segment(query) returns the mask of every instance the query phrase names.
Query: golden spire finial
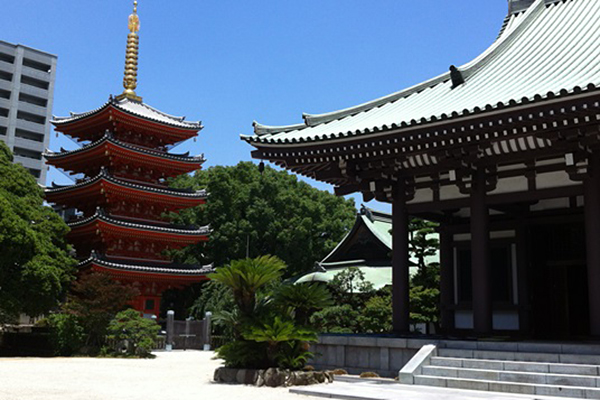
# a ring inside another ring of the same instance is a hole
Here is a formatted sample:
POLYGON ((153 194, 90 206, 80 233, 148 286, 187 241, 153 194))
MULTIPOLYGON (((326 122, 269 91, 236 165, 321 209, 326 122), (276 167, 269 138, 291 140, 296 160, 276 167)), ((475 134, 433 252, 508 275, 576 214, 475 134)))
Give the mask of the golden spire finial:
POLYGON ((139 37, 137 32, 139 32, 140 24, 139 18, 137 14, 137 6, 138 2, 134 1, 133 13, 129 16, 128 23, 128 27, 130 31, 127 38, 127 46, 125 68, 123 84, 125 91, 116 99, 128 98, 137 101, 142 101, 142 98, 136 95, 135 90, 137 87, 137 73, 138 59, 139 37))

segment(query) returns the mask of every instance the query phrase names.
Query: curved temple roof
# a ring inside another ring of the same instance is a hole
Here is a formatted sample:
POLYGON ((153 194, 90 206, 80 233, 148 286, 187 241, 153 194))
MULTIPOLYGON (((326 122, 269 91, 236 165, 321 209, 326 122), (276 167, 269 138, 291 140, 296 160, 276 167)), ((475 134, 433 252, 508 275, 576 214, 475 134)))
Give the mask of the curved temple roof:
POLYGON ((136 264, 128 262, 114 260, 110 260, 93 252, 87 260, 82 261, 78 266, 80 268, 85 267, 89 265, 94 264, 111 269, 121 271, 127 271, 145 273, 151 273, 169 275, 204 276, 215 271, 213 264, 203 266, 172 264, 162 265, 147 263, 138 263, 136 264))
POLYGON ((180 162, 190 163, 192 164, 203 163, 206 161, 203 154, 190 158, 189 153, 185 154, 175 154, 148 149, 129 144, 118 140, 114 138, 112 132, 106 132, 106 134, 100 139, 87 145, 77 149, 68 151, 61 148, 61 152, 54 152, 47 149, 43 154, 46 159, 57 159, 79 153, 83 153, 99 146, 107 142, 112 143, 120 147, 140 153, 156 157, 159 157, 180 162))
POLYGON ((254 135, 241 138, 256 146, 299 143, 326 140, 339 140, 386 130, 425 125, 432 122, 536 102, 587 91, 595 91, 600 84, 600 2, 596 0, 572 0, 566 1, 536 0, 526 11, 509 15, 498 39, 489 48, 473 61, 458 68, 464 80, 463 84, 453 84, 450 72, 409 88, 357 106, 325 114, 303 114, 304 124, 275 127, 254 123, 254 135))
POLYGON ((45 189, 46 193, 49 194, 68 191, 77 188, 92 185, 98 181, 103 179, 112 183, 133 189, 140 190, 184 198, 201 198, 205 199, 207 196, 206 190, 195 191, 184 189, 175 189, 173 188, 163 189, 150 186, 136 184, 115 178, 108 174, 104 168, 103 168, 99 174, 93 178, 87 179, 74 185, 57 185, 53 183, 52 187, 45 189))
POLYGON ((73 113, 68 117, 60 117, 54 116, 51 122, 57 126, 65 125, 99 113, 109 107, 113 107, 126 113, 152 121, 164 124, 178 128, 193 130, 197 131, 202 129, 203 127, 200 121, 185 121, 185 117, 179 117, 170 115, 160 111, 144 103, 126 98, 117 99, 111 96, 108 102, 96 109, 91 111, 80 113, 73 113))
POLYGON ((151 224, 146 222, 142 224, 115 218, 108 216, 100 209, 98 209, 95 214, 87 218, 67 224, 71 229, 92 223, 97 220, 101 220, 110 224, 127 228, 137 229, 181 235, 207 235, 211 232, 209 226, 197 227, 168 226, 157 224, 151 224))

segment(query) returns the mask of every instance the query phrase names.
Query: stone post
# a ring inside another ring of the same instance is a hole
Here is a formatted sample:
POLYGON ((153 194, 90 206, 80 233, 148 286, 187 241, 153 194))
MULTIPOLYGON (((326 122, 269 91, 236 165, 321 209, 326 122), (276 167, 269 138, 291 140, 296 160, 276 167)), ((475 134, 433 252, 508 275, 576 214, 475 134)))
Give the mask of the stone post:
POLYGON ((174 314, 175 314, 173 310, 168 310, 167 313, 167 324, 166 331, 167 329, 166 346, 166 351, 172 351, 173 347, 174 331, 174 314))

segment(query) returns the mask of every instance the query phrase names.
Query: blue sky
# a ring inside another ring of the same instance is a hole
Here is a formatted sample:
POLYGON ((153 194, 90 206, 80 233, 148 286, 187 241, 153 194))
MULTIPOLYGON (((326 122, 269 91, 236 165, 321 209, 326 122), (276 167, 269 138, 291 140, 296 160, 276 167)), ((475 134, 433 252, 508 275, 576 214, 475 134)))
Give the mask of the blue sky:
MULTIPOLYGON (((271 125, 301 123, 301 112, 320 113, 341 109, 391 93, 447 71, 450 65, 466 63, 487 48, 496 38, 507 11, 507 0, 370 0, 305 0, 301 2, 264 0, 178 1, 139 0, 140 30, 140 61, 137 93, 149 104, 165 112, 185 116, 190 120, 202 120, 205 126, 196 142, 189 141, 176 148, 177 152, 205 153, 208 160, 204 167, 235 164, 242 160, 250 160, 251 147, 239 139, 239 134, 252 134, 252 120, 271 125)), ((53 114, 61 116, 97 108, 107 100, 109 95, 121 93, 128 17, 132 9, 132 0, 69 0, 47 1, 20 0, 4 2, 0 40, 32 46, 59 56, 53 114)), ((75 148, 75 144, 62 136, 52 135, 51 150, 75 148)), ((47 181, 70 182, 61 173, 51 169, 47 181)), ((370 202, 368 206, 388 211, 386 205, 370 202)), ((327 185, 311 182, 317 188, 331 190, 327 185)))

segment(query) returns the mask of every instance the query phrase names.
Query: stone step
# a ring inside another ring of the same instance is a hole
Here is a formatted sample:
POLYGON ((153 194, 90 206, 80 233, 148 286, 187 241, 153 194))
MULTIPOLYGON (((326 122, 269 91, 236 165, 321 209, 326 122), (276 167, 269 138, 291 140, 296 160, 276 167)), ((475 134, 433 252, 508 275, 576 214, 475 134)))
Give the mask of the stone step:
POLYGON ((571 354, 553 353, 539 353, 535 352, 531 353, 523 352, 499 351, 494 351, 467 349, 438 348, 437 351, 439 357, 459 358, 491 360, 516 361, 543 363, 578 364, 591 365, 600 365, 600 355, 571 354))
POLYGON ((532 395, 566 397, 596 399, 600 399, 600 388, 538 384, 511 382, 506 382, 472 379, 433 376, 417 375, 414 378, 414 384, 419 385, 474 390, 525 394, 532 395))
POLYGON ((573 375, 600 376, 600 367, 597 365, 573 364, 550 363, 519 361, 497 360, 465 358, 443 357, 431 357, 431 366, 462 368, 507 371, 532 372, 539 373, 564 374, 573 375))
POLYGON ((571 386, 592 388, 596 388, 600 386, 600 378, 592 376, 575 375, 540 373, 495 370, 475 369, 447 367, 433 366, 423 366, 421 374, 425 376, 431 376, 457 378, 477 380, 494 381, 516 383, 543 384, 561 386, 571 386))

